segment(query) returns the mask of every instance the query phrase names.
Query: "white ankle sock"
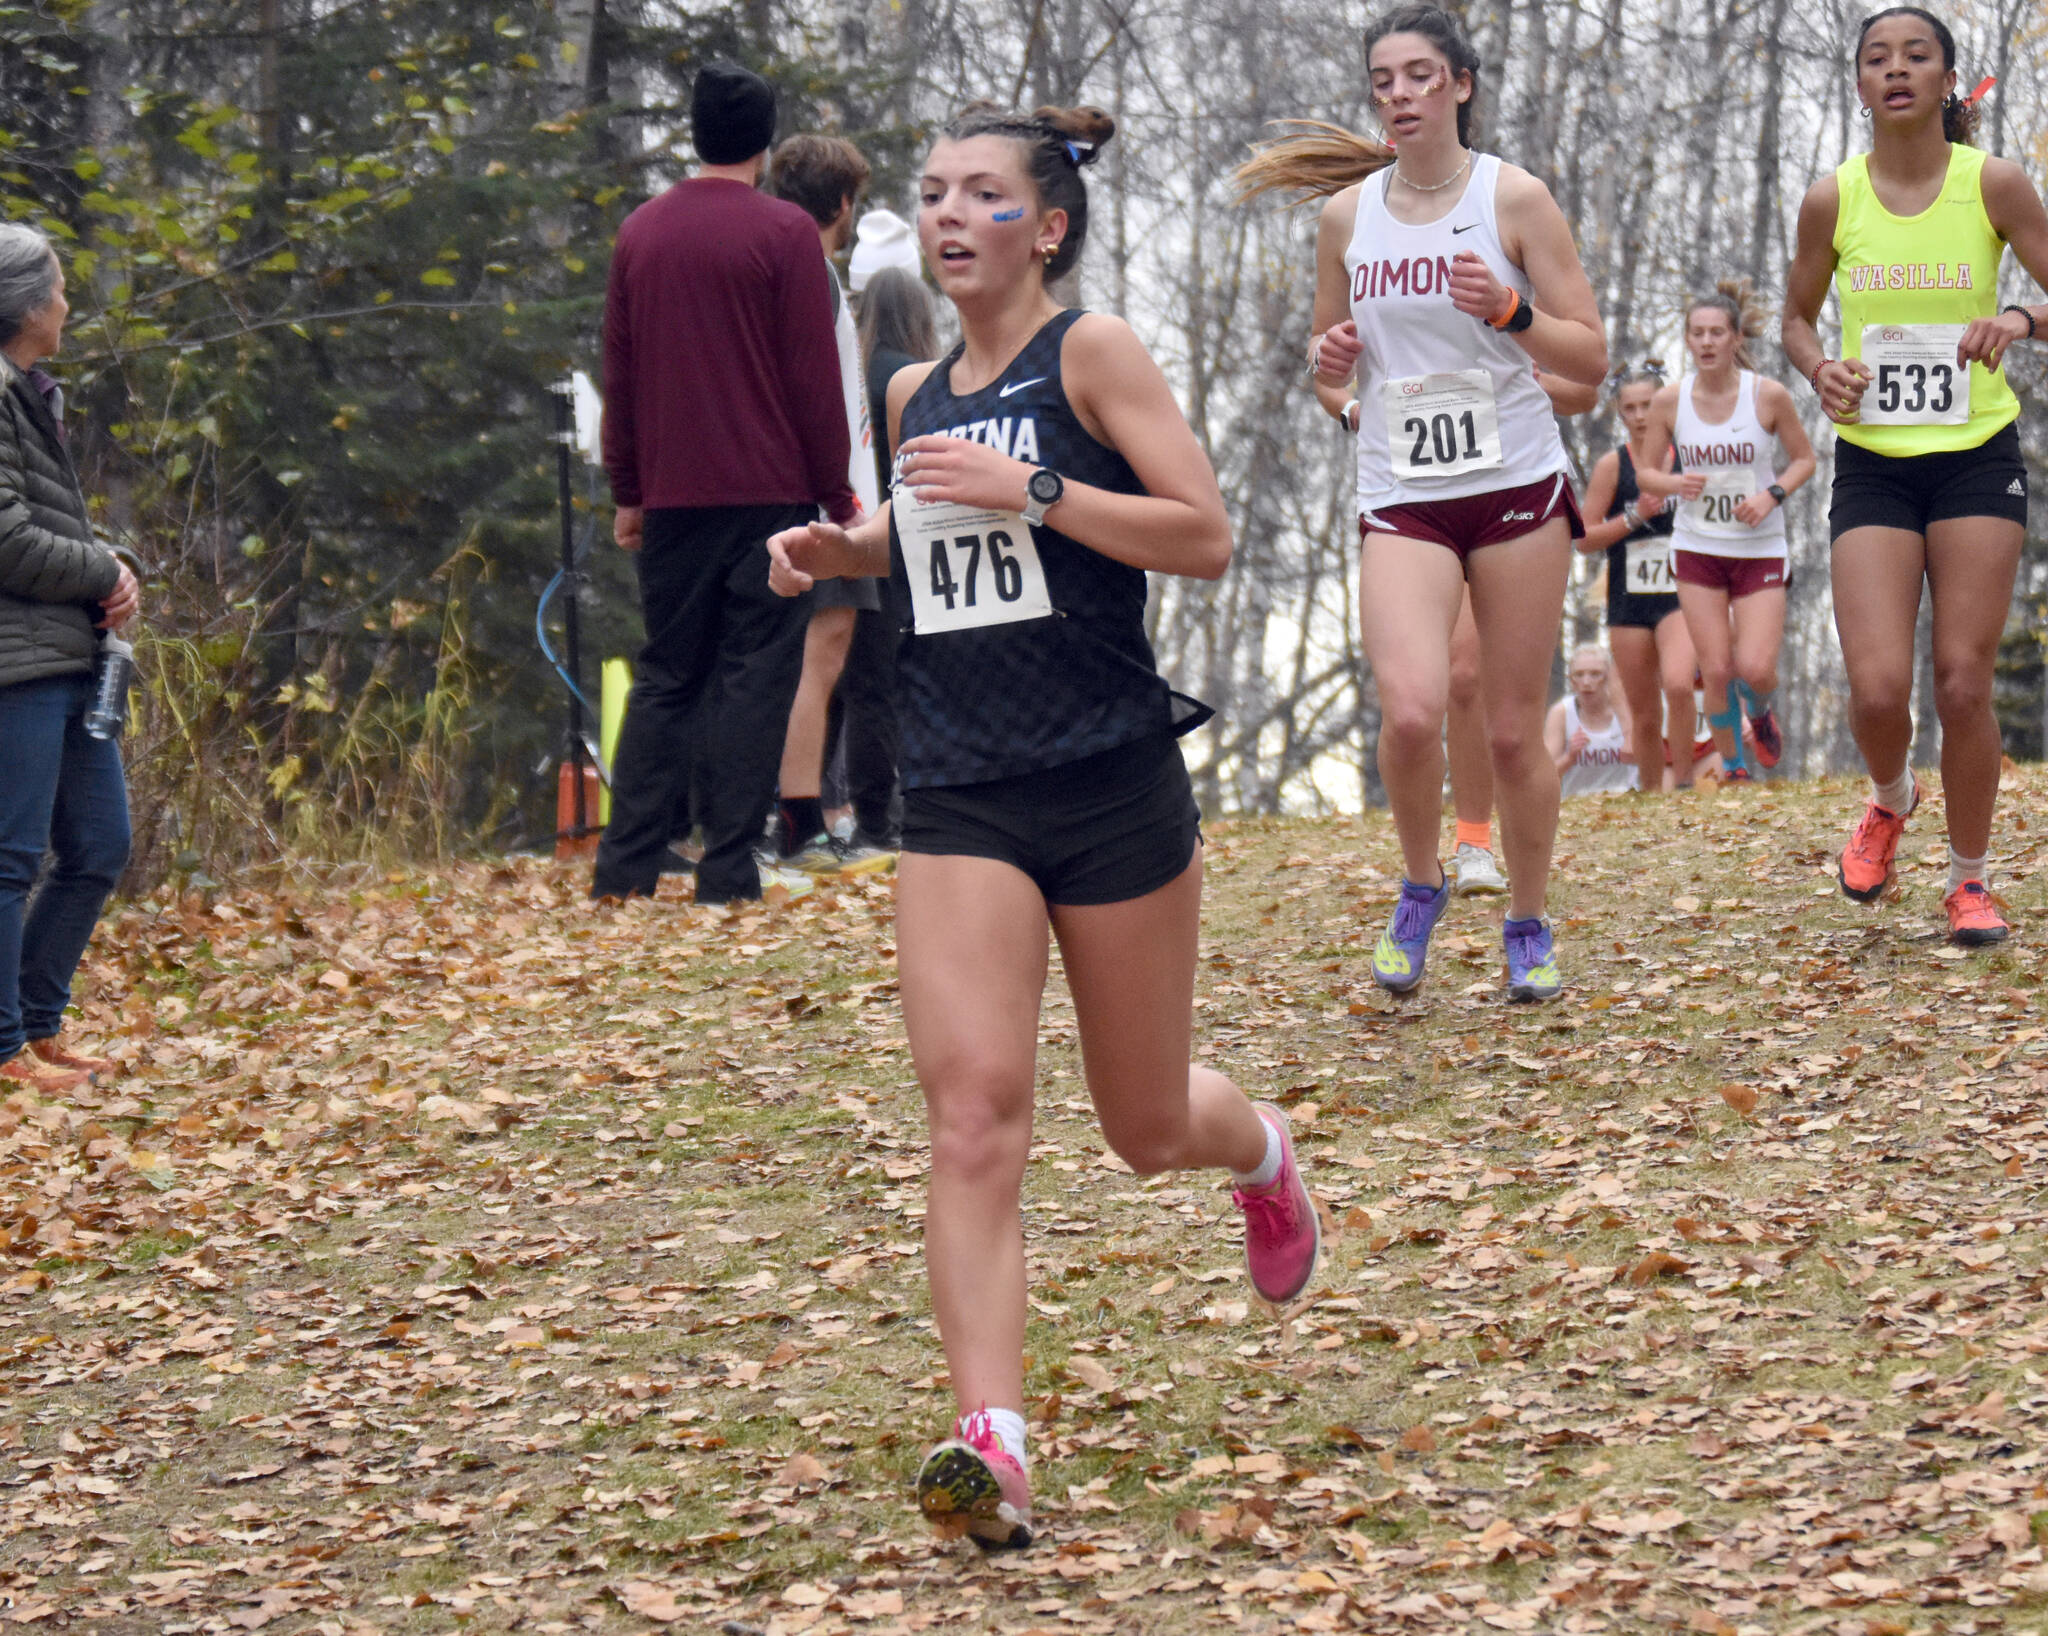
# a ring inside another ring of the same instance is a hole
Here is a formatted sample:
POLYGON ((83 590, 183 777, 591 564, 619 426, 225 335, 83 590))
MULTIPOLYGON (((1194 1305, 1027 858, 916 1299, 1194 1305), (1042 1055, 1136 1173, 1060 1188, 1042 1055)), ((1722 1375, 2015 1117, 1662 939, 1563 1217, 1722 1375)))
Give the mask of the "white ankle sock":
POLYGON ((1951 845, 1947 892, 1952 893, 1966 881, 1974 880, 1986 886, 1985 873, 1988 856, 1974 859, 1963 858, 1951 845))
POLYGON ((1279 1132, 1270 1120, 1260 1114, 1261 1123, 1266 1133, 1266 1148, 1264 1158, 1256 1169, 1249 1173, 1232 1172, 1232 1178, 1238 1189, 1255 1190, 1271 1186, 1279 1177, 1284 1155, 1282 1140, 1279 1132))
POLYGON ((1028 1467, 1025 1420, 1019 1411, 1008 1409, 987 1409, 985 1413, 998 1442, 1022 1466, 1028 1467))
POLYGON ((1913 773, 1910 764, 1890 783, 1880 783, 1873 778, 1872 785, 1875 799, 1880 807, 1896 816, 1903 816, 1912 804, 1913 794, 1913 773))

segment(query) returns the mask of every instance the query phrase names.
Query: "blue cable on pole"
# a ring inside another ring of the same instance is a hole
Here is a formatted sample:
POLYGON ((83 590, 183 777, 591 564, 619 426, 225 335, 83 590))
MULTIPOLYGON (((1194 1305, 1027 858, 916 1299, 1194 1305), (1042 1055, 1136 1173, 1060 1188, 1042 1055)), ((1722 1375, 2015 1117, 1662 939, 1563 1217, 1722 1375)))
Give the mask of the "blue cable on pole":
POLYGON ((568 690, 596 720, 600 713, 569 674, 550 642, 545 629, 545 617, 550 602, 564 581, 565 571, 558 568, 548 583, 537 603, 535 625, 537 642, 545 658, 568 690))

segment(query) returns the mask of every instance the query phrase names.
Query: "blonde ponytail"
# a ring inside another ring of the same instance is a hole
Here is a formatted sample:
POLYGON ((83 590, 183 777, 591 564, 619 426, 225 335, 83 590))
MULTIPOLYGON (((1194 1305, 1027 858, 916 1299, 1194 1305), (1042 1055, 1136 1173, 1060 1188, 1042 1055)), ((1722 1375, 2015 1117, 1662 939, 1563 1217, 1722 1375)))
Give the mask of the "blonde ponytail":
POLYGON ((1269 193, 1292 195, 1299 199, 1329 196, 1363 180, 1393 162, 1393 148, 1332 123, 1313 120, 1285 120, 1275 125, 1294 127, 1301 133, 1255 144, 1252 155, 1233 172, 1240 204, 1269 193))

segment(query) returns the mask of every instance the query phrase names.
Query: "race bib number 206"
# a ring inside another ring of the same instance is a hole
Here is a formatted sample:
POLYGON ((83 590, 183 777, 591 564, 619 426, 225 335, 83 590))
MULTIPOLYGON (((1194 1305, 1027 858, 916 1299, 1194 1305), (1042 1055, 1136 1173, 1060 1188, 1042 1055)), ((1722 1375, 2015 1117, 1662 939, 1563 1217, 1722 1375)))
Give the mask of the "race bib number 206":
POLYGON ((892 497, 892 510, 904 558, 916 634, 923 635, 1031 620, 1050 616, 1053 611, 1032 530, 1021 514, 918 499, 906 486, 897 485, 892 497))

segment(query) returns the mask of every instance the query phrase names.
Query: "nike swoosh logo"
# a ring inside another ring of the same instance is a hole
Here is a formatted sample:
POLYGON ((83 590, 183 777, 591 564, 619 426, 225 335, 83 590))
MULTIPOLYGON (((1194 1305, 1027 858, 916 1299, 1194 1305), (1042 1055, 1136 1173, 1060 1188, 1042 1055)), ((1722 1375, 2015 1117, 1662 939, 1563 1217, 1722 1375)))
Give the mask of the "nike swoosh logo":
POLYGON ((999 390, 999 398, 1006 398, 1014 393, 1044 381, 1047 377, 1035 377, 1024 381, 1009 384, 999 390))
POLYGON ((1454 236, 1463 232, 1475 228, 1481 224, 1473 223, 1469 223, 1458 226, 1454 226, 1451 230, 1454 236))

